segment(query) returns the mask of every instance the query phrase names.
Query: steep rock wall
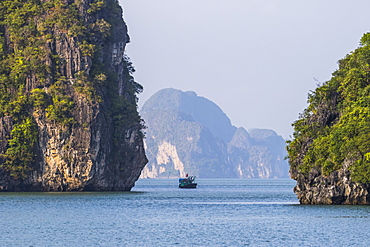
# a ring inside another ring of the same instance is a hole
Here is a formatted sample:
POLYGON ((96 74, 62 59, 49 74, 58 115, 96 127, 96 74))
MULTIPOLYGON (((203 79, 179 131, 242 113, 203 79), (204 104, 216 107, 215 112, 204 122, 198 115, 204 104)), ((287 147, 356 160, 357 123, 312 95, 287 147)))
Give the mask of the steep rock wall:
MULTIPOLYGON (((46 28, 45 35, 37 38, 44 39, 42 50, 46 53, 42 61, 46 66, 43 77, 33 72, 27 74, 24 81, 23 93, 29 97, 35 89, 41 89, 49 106, 40 109, 31 104, 26 108, 28 116, 37 128, 37 139, 32 148, 33 159, 27 167, 27 171, 18 176, 14 175, 14 168, 9 165, 10 156, 6 152, 9 147, 9 140, 13 138, 12 126, 20 120, 5 111, 0 119, 0 148, 2 169, 0 169, 0 189, 8 191, 62 191, 85 190, 130 190, 134 185, 147 161, 143 144, 142 123, 136 109, 136 94, 141 87, 132 80, 132 65, 124 54, 126 44, 129 40, 126 25, 122 18, 122 11, 116 0, 99 1, 87 0, 78 1, 55 1, 50 6, 43 2, 39 3, 48 11, 41 12, 32 19, 38 28, 52 15, 58 11, 68 15, 72 11, 79 22, 79 27, 74 23, 63 25, 57 23, 46 28), (62 118, 53 110, 61 104, 72 106, 62 114, 62 118), (72 31, 78 28, 82 29, 75 36, 72 31), (62 101, 57 99, 63 96, 62 101)), ((5 43, 9 54, 18 52, 10 37, 5 43)), ((4 34, 6 36, 11 27, 3 24, 4 34)), ((32 23, 28 18, 25 23, 32 23)))
POLYGON ((304 176, 301 174, 295 173, 291 171, 292 177, 297 180, 297 184, 294 189, 295 192, 301 204, 331 204, 336 205, 340 204, 349 205, 366 205, 370 204, 370 195, 369 190, 370 188, 368 184, 359 184, 350 180, 350 171, 346 167, 330 174, 329 176, 323 176, 318 169, 312 169, 308 176, 304 176))

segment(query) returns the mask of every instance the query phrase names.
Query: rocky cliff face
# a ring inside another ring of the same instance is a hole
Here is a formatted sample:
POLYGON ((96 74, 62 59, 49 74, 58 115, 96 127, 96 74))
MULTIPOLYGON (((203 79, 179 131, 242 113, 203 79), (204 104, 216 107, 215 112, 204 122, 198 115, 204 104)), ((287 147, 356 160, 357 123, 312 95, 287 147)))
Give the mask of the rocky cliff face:
POLYGON ((289 142, 288 151, 291 177, 298 181, 294 190, 302 204, 370 204, 370 127, 370 76, 368 67, 370 60, 370 33, 366 33, 362 38, 358 48, 339 61, 339 68, 333 74, 331 79, 321 85, 309 94, 308 105, 294 125, 294 139, 289 142))
POLYGON ((294 189, 295 192, 301 204, 336 204, 355 205, 370 204, 370 195, 369 190, 370 188, 368 184, 360 184, 351 180, 350 175, 351 174, 349 170, 344 168, 330 174, 329 176, 323 176, 318 169, 314 169, 310 172, 308 178, 298 173, 292 174, 292 178, 298 181, 294 189))
POLYGON ((232 125, 230 120, 216 104, 202 97, 197 96, 195 92, 184 92, 173 89, 163 89, 152 96, 144 105, 141 113, 146 122, 147 127, 147 137, 145 141, 149 162, 142 172, 141 177, 146 178, 162 178, 183 176, 187 173, 204 178, 267 178, 288 177, 288 163, 284 160, 285 154, 285 143, 282 137, 270 130, 253 130, 248 133, 244 128, 237 128, 232 125))
POLYGON ((11 17, 17 15, 16 10, 1 5, 1 14, 11 16, 2 18, 1 26, 3 41, 2 57, 4 61, 9 61, 18 56, 19 62, 26 67, 24 72, 19 73, 18 79, 14 77, 15 66, 2 68, 2 78, 6 78, 7 84, 2 86, 9 95, 1 99, 3 105, 0 117, 0 151, 2 155, 0 159, 0 189, 10 191, 62 191, 85 190, 130 190, 134 185, 147 161, 144 150, 141 120, 136 109, 136 94, 143 88, 133 80, 131 63, 124 54, 126 44, 129 40, 126 26, 122 18, 122 11, 116 0, 97 1, 89 0, 76 1, 72 0, 55 0, 36 3, 28 6, 15 0, 12 4, 25 11, 31 8, 33 13, 23 15, 22 27, 12 26, 11 17), (18 40, 16 28, 29 29, 27 40, 18 40), (21 153, 22 146, 27 155, 21 153), (19 113, 15 107, 20 107, 19 113))

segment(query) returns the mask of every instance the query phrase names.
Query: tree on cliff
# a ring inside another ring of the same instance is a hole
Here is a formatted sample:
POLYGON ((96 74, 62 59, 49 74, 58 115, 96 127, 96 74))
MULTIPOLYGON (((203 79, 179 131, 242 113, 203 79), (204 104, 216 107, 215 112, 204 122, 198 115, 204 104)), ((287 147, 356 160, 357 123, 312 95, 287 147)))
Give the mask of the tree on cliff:
POLYGON ((2 0, 0 4, 0 128, 0 134, 3 138, 0 142, 0 188, 6 188, 10 190, 23 189, 27 186, 36 190, 80 190, 85 188, 94 189, 128 189, 133 186, 129 165, 132 166, 133 154, 134 139, 143 164, 136 168, 133 177, 138 177, 142 168, 145 164, 145 157, 142 146, 142 121, 137 111, 137 93, 142 92, 142 86, 134 81, 132 74, 134 70, 130 61, 124 54, 125 46, 129 41, 126 26, 122 18, 122 10, 117 0, 2 0), (110 177, 110 181, 102 181, 110 177), (132 182, 127 182, 128 177, 132 182))
POLYGON ((308 106, 294 124, 294 139, 288 143, 288 155, 290 163, 292 177, 296 178, 298 173, 307 177, 313 168, 319 171, 322 175, 327 176, 340 169, 348 169, 352 181, 364 184, 370 182, 370 32, 362 36, 359 48, 358 48, 339 61, 339 69, 333 73, 332 79, 320 86, 309 95, 308 106))

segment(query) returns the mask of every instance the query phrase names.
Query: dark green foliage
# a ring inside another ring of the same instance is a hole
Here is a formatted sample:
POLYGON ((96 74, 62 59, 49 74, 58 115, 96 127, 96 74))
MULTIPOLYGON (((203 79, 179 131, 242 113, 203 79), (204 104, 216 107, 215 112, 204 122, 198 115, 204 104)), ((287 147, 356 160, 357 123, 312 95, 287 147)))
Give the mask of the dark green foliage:
POLYGON ((86 99, 87 99, 93 102, 100 102, 102 101, 100 95, 97 94, 96 87, 100 86, 107 79, 104 73, 103 73, 96 75, 92 80, 90 75, 89 77, 84 70, 79 72, 75 74, 75 79, 73 84, 73 88, 79 93, 84 95, 86 99))
POLYGON ((34 88, 31 92, 30 100, 32 101, 32 105, 38 110, 45 110, 45 109, 47 106, 47 94, 44 90, 37 88, 35 90, 34 88))
POLYGON ((46 117, 50 120, 54 121, 62 125, 66 126, 75 123, 75 119, 71 116, 71 112, 74 106, 74 103, 70 96, 66 95, 66 85, 67 81, 62 79, 54 83, 50 88, 50 94, 52 97, 52 103, 46 109, 46 117))
MULTIPOLYGON (((0 116, 9 114, 13 114, 7 110, 14 110, 14 107, 8 107, 13 101, 19 101, 17 94, 20 88, 24 86, 27 80, 33 80, 37 82, 40 88, 48 85, 47 77, 51 78, 51 82, 57 82, 65 79, 59 69, 63 61, 48 48, 48 43, 58 40, 59 36, 54 35, 55 30, 61 33, 76 37, 78 41, 79 47, 83 56, 95 57, 96 49, 96 36, 98 32, 103 37, 107 37, 110 33, 111 24, 102 18, 90 23, 85 22, 79 11, 81 3, 79 0, 69 4, 61 0, 42 1, 38 0, 25 1, 23 0, 2 0, 0 4, 0 106, 0 116), (51 58, 53 64, 50 66, 45 62, 51 58), (5 41, 5 29, 10 38, 5 41)), ((85 95, 90 100, 100 101, 100 99, 96 92, 94 81, 95 73, 90 76, 80 75, 85 72, 81 70, 77 76, 78 81, 74 88, 80 93, 85 95)), ((91 8, 88 13, 95 14, 107 7, 106 1, 96 1, 91 4, 91 8)), ((60 100, 53 97, 51 104, 57 103, 58 104, 65 99, 60 100)), ((102 76, 98 77, 96 81, 101 81, 102 76)), ((54 106, 49 107, 51 110, 54 106)))
MULTIPOLYGON (((70 127, 77 122, 73 116, 76 105, 75 99, 78 94, 91 104, 101 103, 106 95, 114 101, 109 118, 113 118, 115 127, 123 132, 122 128, 135 122, 140 124, 141 120, 136 111, 136 102, 123 95, 118 95, 118 77, 111 67, 103 63, 103 53, 100 49, 102 43, 109 41, 112 35, 111 28, 120 21, 122 10, 116 0, 97 0, 90 4, 90 8, 84 14, 81 1, 47 0, 0 0, 0 117, 10 116, 14 122, 6 153, 2 154, 7 162, 3 166, 15 179, 24 179, 31 170, 34 154, 34 145, 37 140, 38 132, 33 117, 38 114, 45 116, 48 120, 57 125, 70 127), (66 78, 63 57, 58 55, 54 49, 55 43, 72 36, 77 45, 82 57, 89 61, 93 61, 92 69, 89 74, 84 70, 79 71, 71 78, 66 78)), ((129 60, 125 60, 126 79, 129 83, 128 93, 132 95, 142 91, 141 85, 135 82, 132 76, 133 67, 129 60)), ((117 138, 122 138, 125 133, 120 133, 117 138)))
POLYGON ((17 124, 14 125, 11 134, 11 138, 8 144, 9 147, 6 151, 5 155, 3 155, 6 161, 2 166, 4 169, 9 171, 11 176, 12 176, 16 179, 25 179, 30 171, 32 171, 32 167, 30 165, 34 159, 34 145, 37 139, 37 131, 35 123, 33 122, 31 118, 26 118, 26 119, 17 124))
POLYGON ((87 11, 88 14, 93 13, 99 10, 104 7, 105 7, 105 2, 100 0, 96 0, 96 1, 90 4, 90 8, 87 11))
POLYGON ((353 164, 351 168, 350 168, 352 173, 351 176, 353 180, 358 182, 361 183, 369 183, 370 171, 370 163, 369 159, 365 159, 367 160, 358 160, 353 164))
POLYGON ((370 44, 370 34, 365 34, 361 40, 361 46, 343 59, 339 61, 339 69, 333 73, 332 79, 316 89, 309 97, 309 106, 294 124, 294 139, 288 143, 288 154, 290 161, 291 169, 297 169, 299 173, 308 174, 312 168, 320 169, 324 175, 328 175, 332 172, 342 168, 343 163, 350 164, 351 176, 354 181, 362 183, 370 183, 370 164, 368 158, 370 154, 370 44))
POLYGON ((142 85, 141 85, 134 80, 133 74, 135 71, 135 69, 130 59, 126 54, 124 57, 124 65, 127 69, 126 76, 126 80, 129 82, 130 88, 129 87, 130 93, 131 93, 135 95, 139 93, 142 93, 143 89, 142 85))
POLYGON ((8 104, 7 104, 5 109, 7 114, 11 115, 14 120, 19 121, 26 118, 28 115, 28 111, 31 106, 29 100, 29 99, 24 93, 23 86, 19 91, 8 104))
MULTIPOLYGON (((104 82, 106 81, 110 98, 112 103, 110 110, 110 116, 113 121, 114 130, 113 137, 114 144, 113 159, 120 159, 118 150, 122 149, 121 141, 126 138, 126 131, 135 126, 139 124, 141 130, 145 129, 144 122, 141 118, 137 111, 137 100, 136 93, 142 92, 142 86, 135 81, 132 75, 135 71, 135 70, 129 58, 125 55, 124 60, 125 71, 124 73, 125 79, 128 83, 127 84, 126 92, 130 95, 135 95, 134 101, 130 99, 125 96, 126 94, 121 95, 116 93, 119 91, 117 85, 110 82, 118 79, 113 75, 104 76, 106 74, 100 74, 96 73, 95 80, 97 81, 104 82)), ((145 133, 140 132, 143 138, 144 134, 145 133)))

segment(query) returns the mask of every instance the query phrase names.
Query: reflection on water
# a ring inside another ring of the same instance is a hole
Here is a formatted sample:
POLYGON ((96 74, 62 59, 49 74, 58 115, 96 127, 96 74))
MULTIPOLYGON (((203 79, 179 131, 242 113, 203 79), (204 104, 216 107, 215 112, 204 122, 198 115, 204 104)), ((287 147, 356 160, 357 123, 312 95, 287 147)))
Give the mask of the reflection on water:
POLYGON ((205 204, 212 205, 210 204, 217 205, 290 205, 299 204, 299 202, 189 202, 185 202, 185 204, 205 204))
POLYGON ((149 179, 138 181, 132 192, 91 192, 51 193, 0 193, 0 246, 175 246, 304 246, 367 246, 366 240, 369 235, 367 229, 370 213, 370 206, 349 206, 299 205, 295 195, 292 191, 295 184, 292 180, 276 180, 198 179, 198 188, 193 190, 179 189, 176 179, 162 180, 149 179))

